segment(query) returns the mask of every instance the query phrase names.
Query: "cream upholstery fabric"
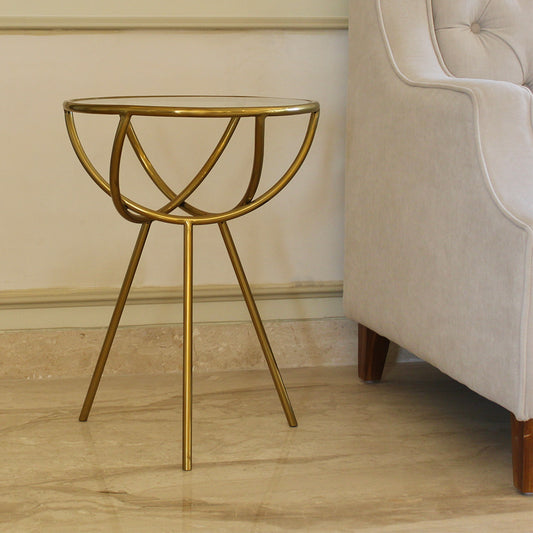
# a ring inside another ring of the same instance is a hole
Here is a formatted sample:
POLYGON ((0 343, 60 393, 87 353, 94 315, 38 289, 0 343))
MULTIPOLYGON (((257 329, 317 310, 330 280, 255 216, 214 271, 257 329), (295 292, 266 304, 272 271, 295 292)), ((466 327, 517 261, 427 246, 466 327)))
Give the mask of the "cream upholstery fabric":
POLYGON ((424 359, 481 394, 512 411, 519 420, 533 419, 533 125, 533 94, 521 84, 531 84, 533 51, 533 2, 524 0, 360 0, 350 2, 350 61, 346 193, 345 313, 424 359))
POLYGON ((457 77, 469 77, 508 81, 533 88, 533 29, 530 25, 533 20, 533 2, 529 0, 480 0, 476 1, 432 0, 434 22, 439 49, 450 72, 457 77))

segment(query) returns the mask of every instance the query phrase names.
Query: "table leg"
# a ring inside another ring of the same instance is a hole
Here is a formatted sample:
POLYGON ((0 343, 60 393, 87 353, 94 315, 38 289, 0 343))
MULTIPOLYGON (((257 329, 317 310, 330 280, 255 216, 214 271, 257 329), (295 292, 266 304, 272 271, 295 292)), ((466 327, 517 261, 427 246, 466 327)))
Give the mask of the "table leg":
POLYGON ((290 427, 297 427, 297 421, 285 386, 274 356, 248 282, 232 237, 226 222, 220 222, 219 227, 225 244, 236 275, 261 346, 285 414, 290 427))
POLYGON ((184 238, 183 307, 183 397, 182 420, 182 466, 183 470, 188 471, 192 469, 192 325, 192 321, 193 250, 193 225, 187 222, 184 226, 184 238))
POLYGON ((151 222, 145 222, 141 226, 123 282, 108 328, 101 350, 85 399, 79 418, 80 421, 87 421, 100 381, 122 314, 133 280, 148 234, 151 222))

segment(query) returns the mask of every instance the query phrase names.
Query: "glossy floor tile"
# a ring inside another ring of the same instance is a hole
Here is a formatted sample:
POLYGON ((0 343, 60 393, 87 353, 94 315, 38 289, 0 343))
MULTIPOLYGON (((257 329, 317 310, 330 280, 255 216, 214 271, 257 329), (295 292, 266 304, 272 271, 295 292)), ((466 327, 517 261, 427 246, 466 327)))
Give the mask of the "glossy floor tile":
POLYGON ((0 531, 5 532, 323 532, 533 532, 533 498, 521 496, 512 487, 509 414, 422 363, 402 363, 387 369, 383 383, 369 386, 357 381, 355 367, 290 369, 283 372, 300 426, 288 428, 268 373, 262 370, 198 374, 194 383, 193 471, 180 470, 180 375, 104 377, 88 423, 78 423, 77 416, 88 379, 28 380, 0 380, 0 531))

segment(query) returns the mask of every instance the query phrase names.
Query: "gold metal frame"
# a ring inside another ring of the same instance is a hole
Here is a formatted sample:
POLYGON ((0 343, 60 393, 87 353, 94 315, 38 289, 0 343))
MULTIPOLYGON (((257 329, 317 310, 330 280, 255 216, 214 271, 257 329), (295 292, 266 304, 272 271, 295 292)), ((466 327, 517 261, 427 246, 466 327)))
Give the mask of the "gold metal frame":
POLYGON ((140 224, 139 232, 80 415, 79 420, 86 421, 89 415, 152 222, 156 221, 182 225, 184 229, 183 286, 183 375, 182 468, 189 471, 192 466, 192 347, 193 227, 198 224, 214 224, 218 225, 274 383, 289 425, 293 427, 297 426, 297 421, 227 223, 227 221, 251 212, 267 202, 286 186, 301 166, 312 144, 319 116, 318 102, 304 101, 280 101, 250 97, 181 97, 188 105, 179 105, 180 97, 125 97, 68 101, 64 103, 66 126, 73 147, 83 167, 100 188, 110 196, 117 211, 129 221, 140 224), (132 124, 133 115, 179 117, 227 117, 229 121, 220 139, 204 165, 180 193, 174 192, 157 172, 141 145, 132 124), (213 213, 202 210, 187 201, 213 168, 228 145, 242 117, 255 117, 254 157, 251 175, 244 196, 233 208, 223 212, 213 213), (279 180, 264 193, 256 197, 263 166, 266 117, 294 114, 310 114, 303 142, 293 162, 279 180), (89 160, 78 135, 73 116, 76 113, 113 114, 119 117, 111 154, 109 180, 105 179, 89 160), (126 137, 147 175, 169 201, 156 211, 122 195, 120 185, 120 163, 126 137), (179 208, 186 214, 181 215, 172 213, 179 208), (204 105, 207 98, 210 106, 204 105))

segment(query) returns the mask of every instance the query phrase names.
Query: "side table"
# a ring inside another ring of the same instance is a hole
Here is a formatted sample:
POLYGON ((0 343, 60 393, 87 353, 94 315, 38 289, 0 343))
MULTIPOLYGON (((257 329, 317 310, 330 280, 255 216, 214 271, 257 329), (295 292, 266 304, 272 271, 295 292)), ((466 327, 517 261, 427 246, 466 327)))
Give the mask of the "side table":
POLYGON ((118 213, 129 221, 141 226, 80 415, 79 421, 87 420, 151 225, 153 221, 182 225, 184 230, 183 289, 183 403, 182 426, 182 468, 189 471, 192 466, 192 343, 193 229, 195 225, 217 224, 228 253, 289 425, 294 428, 297 423, 290 401, 228 226, 226 221, 245 215, 269 201, 287 185, 301 166, 311 146, 319 118, 319 103, 306 100, 252 97, 192 96, 124 96, 120 97, 78 99, 63 102, 66 124, 71 143, 83 167, 100 188, 110 196, 118 213), (220 139, 204 165, 180 192, 175 192, 158 173, 141 145, 132 124, 135 116, 154 117, 198 117, 228 120, 227 125, 220 139), (228 145, 241 119, 249 117, 255 121, 254 157, 252 171, 243 195, 232 208, 222 212, 208 212, 190 202, 190 197, 209 174, 228 145), (265 124, 268 117, 294 115, 309 114, 309 119, 300 149, 286 172, 264 193, 257 195, 263 164, 265 141, 265 124), (83 147, 75 125, 74 117, 76 113, 118 116, 118 124, 111 152, 109 179, 105 179, 90 161, 83 147), (153 209, 121 194, 120 164, 126 137, 150 180, 168 200, 158 209, 153 209), (181 214, 173 213, 179 209, 181 214))

